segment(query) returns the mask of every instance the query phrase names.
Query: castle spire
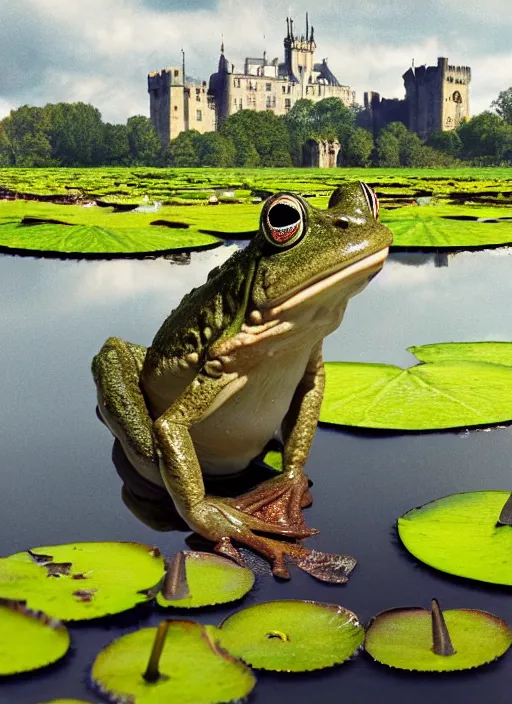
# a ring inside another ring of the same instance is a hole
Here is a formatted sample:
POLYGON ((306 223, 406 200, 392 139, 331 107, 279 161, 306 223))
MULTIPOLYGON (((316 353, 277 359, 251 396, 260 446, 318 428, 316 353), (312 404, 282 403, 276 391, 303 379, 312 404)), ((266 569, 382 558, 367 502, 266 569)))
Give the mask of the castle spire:
POLYGON ((224 55, 225 48, 224 47, 224 42, 223 35, 220 36, 222 36, 221 49, 221 54, 224 55))
POLYGON ((309 38, 308 36, 309 34, 309 23, 308 12, 306 12, 306 40, 310 39, 309 38))
POLYGON ((290 21, 288 17, 286 18, 287 28, 287 38, 290 38, 290 21))

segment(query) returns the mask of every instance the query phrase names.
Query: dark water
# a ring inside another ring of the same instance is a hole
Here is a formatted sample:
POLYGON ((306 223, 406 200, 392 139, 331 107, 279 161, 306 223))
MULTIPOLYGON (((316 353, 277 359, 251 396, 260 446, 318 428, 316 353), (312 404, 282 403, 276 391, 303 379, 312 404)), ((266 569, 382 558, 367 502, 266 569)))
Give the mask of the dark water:
MULTIPOLYGON (((161 322, 187 289, 203 281, 207 271, 225 255, 224 249, 193 255, 187 267, 165 261, 74 262, 0 257, 0 433, 0 554, 4 555, 38 545, 87 540, 134 540, 158 545, 166 554, 184 547, 185 532, 158 532, 137 520, 121 501, 121 482, 111 462, 112 438, 95 416, 95 392, 89 372, 90 360, 108 335, 117 335, 147 345, 161 322)), ((383 436, 319 428, 306 470, 314 482, 314 503, 307 513, 308 522, 322 531, 311 543, 325 551, 352 553, 361 561, 346 587, 324 585, 296 570, 289 583, 279 583, 263 573, 245 603, 280 598, 302 598, 336 602, 356 612, 363 622, 385 608, 403 605, 428 605, 434 595, 444 608, 469 607, 488 610, 512 622, 511 590, 464 581, 434 572, 409 558, 396 539, 393 526, 397 517, 414 506, 455 491, 512 488, 512 429, 500 429, 484 432, 383 436)), ((343 326, 325 343, 325 358, 407 364, 413 363, 406 346, 441 341, 512 340, 512 261, 505 250, 490 253, 460 254, 450 259, 396 254, 364 293, 351 302, 343 326)), ((283 676, 261 673, 251 701, 272 704, 283 700, 335 702, 509 702, 512 662, 510 654, 497 663, 477 671, 455 675, 425 676, 393 671, 372 662, 366 655, 340 668, 305 676, 283 676)), ((62 663, 32 676, 4 680, 0 685, 0 701, 32 704, 63 696, 95 701, 86 686, 87 673, 96 653, 118 635, 157 622, 163 616, 145 608, 101 623, 71 628, 74 649, 62 663)), ((228 606, 192 616, 204 622, 217 623, 237 606, 228 606)))

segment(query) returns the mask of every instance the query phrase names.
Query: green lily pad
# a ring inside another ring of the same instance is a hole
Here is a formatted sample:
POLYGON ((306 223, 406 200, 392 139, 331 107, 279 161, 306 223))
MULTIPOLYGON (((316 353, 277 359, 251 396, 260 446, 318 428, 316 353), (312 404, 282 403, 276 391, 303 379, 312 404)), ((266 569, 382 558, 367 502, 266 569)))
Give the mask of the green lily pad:
POLYGON ((148 595, 141 592, 155 585, 163 577, 164 561, 158 549, 138 543, 92 542, 40 547, 0 559, 0 597, 25 600, 31 609, 41 610, 55 618, 72 621, 89 619, 122 612, 149 599, 148 595))
POLYGON ((18 223, 0 224, 0 246, 14 249, 68 253, 121 255, 147 253, 189 249, 198 249, 222 243, 217 239, 192 229, 176 229, 161 227, 121 228, 117 229, 90 225, 76 225, 44 224, 25 226, 18 223))
POLYGON ((392 365, 336 362, 326 363, 326 388, 320 416, 322 422, 359 427, 404 430, 425 430, 446 429, 493 424, 512 420, 512 368, 504 365, 489 364, 484 362, 465 362, 445 361, 418 365, 405 369, 392 365))
MULTIPOLYGON (((474 221, 464 221, 439 217, 409 217, 401 219, 392 219, 395 211, 382 220, 393 234, 393 247, 422 248, 433 248, 437 249, 448 248, 486 247, 500 246, 512 243, 512 222, 487 223, 474 221)), ((415 210, 423 210, 419 208, 415 210)))
POLYGON ((10 675, 34 670, 52 664, 64 656, 69 649, 70 637, 66 627, 58 621, 50 618, 41 612, 34 612, 26 608, 25 603, 0 598, 0 675, 10 675))
POLYGON ((84 700, 69 699, 65 698, 67 699, 59 699, 51 700, 40 704, 89 704, 91 703, 84 700))
POLYGON ((184 704, 217 704, 233 702, 247 696, 255 686, 256 680, 250 669, 218 646, 219 629, 188 621, 168 621, 156 628, 146 628, 124 636, 107 646, 97 657, 93 665, 91 675, 93 683, 109 702, 135 701, 139 704, 149 703, 154 704, 173 702, 184 704), (148 661, 153 661, 154 646, 158 641, 161 649, 155 660, 156 677, 149 677, 148 661))
POLYGON ((225 619, 221 625, 221 645, 234 655, 255 668, 275 671, 302 672, 325 668, 342 663, 353 655, 363 643, 364 631, 355 614, 340 606, 309 601, 288 600, 262 603, 239 610, 225 619))
POLYGON ((409 511, 399 518, 397 526, 400 538, 406 549, 419 560, 434 568, 454 575, 497 584, 512 585, 512 525, 497 525, 501 512, 511 493, 500 491, 481 491, 450 495, 409 511))
POLYGON ((433 362, 456 361, 478 361, 512 366, 512 342, 492 341, 484 341, 480 342, 460 342, 440 343, 409 347, 408 351, 415 355, 419 361, 429 363, 433 362))
POLYGON ((512 631, 506 622, 487 612, 467 609, 458 609, 442 611, 454 652, 448 655, 437 655, 433 649, 433 643, 431 611, 420 608, 389 609, 377 615, 368 628, 365 641, 365 650, 378 662, 395 668, 419 671, 441 672, 471 669, 491 662, 505 653, 512 643, 512 631))
POLYGON ((168 568, 161 591, 157 596, 157 603, 164 607, 194 608, 230 602, 241 598, 254 586, 255 576, 252 570, 238 565, 228 559, 205 552, 184 551, 176 556, 168 568))

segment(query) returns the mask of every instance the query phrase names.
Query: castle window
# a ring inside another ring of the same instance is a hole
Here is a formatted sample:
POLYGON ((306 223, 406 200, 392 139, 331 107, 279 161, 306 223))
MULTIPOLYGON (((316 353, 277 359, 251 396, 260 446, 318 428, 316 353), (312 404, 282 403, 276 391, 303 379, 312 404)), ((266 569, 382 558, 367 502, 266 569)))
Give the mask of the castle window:
POLYGON ((286 86, 283 85, 282 88, 282 93, 285 93, 286 91, 286 86))
POLYGON ((234 87, 240 88, 241 83, 239 78, 235 79, 234 80, 234 87))
POLYGON ((174 105, 174 111, 177 111, 178 110, 178 106, 176 105, 174 105))
POLYGON ((462 97, 460 92, 459 91, 455 91, 452 96, 453 101, 456 103, 462 103, 462 97))
POLYGON ((267 91, 271 91, 272 89, 272 84, 270 83, 266 83, 265 86, 265 90, 267 91))
POLYGON ((272 96, 267 96, 266 101, 266 108, 269 109, 272 107, 272 96))
POLYGON ((179 70, 174 70, 174 76, 176 79, 179 75, 179 70))
POLYGON ((196 110, 196 120, 198 121, 202 121, 202 111, 200 110, 196 110))
POLYGON ((285 109, 288 110, 291 108, 291 100, 290 98, 286 98, 285 101, 285 109))

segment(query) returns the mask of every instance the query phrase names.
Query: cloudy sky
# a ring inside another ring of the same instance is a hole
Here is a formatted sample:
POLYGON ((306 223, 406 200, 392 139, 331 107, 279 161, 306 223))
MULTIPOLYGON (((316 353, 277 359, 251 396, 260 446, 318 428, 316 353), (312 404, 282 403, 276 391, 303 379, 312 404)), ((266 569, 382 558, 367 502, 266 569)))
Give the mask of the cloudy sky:
POLYGON ((315 28, 318 61, 325 57, 337 78, 357 91, 357 102, 362 102, 364 90, 374 90, 386 97, 403 97, 402 75, 414 58, 415 64, 435 64, 438 56, 447 56, 451 63, 472 66, 471 112, 486 110, 499 91, 512 86, 512 5, 503 0, 325 0, 317 2, 278 0, 77 0, 0 0, 0 118, 21 104, 43 105, 48 102, 84 100, 99 108, 105 120, 123 123, 130 115, 149 113, 146 79, 149 71, 181 63, 181 48, 185 49, 187 74, 207 80, 217 65, 222 35, 228 59, 241 69, 245 55, 261 56, 265 48, 269 59, 278 56, 282 61, 286 15, 294 16, 297 30, 303 29, 306 9, 315 28))

